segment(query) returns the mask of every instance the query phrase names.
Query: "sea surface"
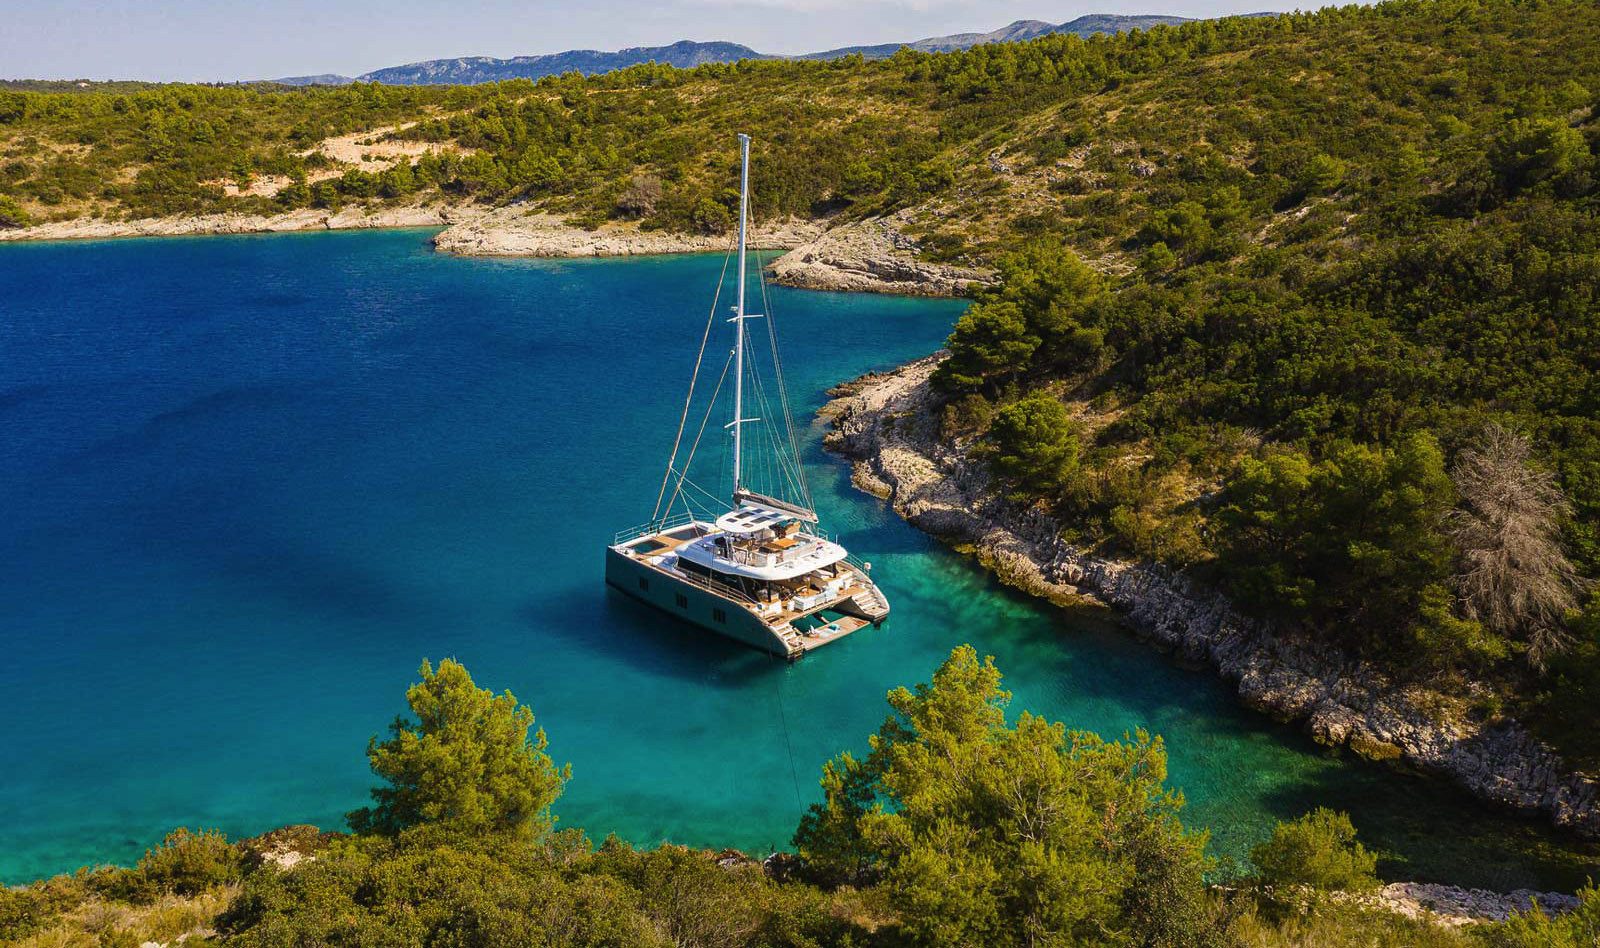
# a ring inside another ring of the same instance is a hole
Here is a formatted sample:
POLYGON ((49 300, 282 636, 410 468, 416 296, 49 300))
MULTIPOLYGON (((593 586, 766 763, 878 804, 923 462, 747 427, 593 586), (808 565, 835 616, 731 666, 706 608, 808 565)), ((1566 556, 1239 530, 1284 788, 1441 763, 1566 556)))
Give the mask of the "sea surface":
POLYGON ((237 837, 300 821, 336 829, 371 787, 364 746, 396 716, 422 659, 459 658, 482 684, 528 702, 573 777, 556 809, 563 824, 631 840, 764 850, 786 846, 828 756, 863 746, 885 715, 887 690, 924 681, 959 643, 995 656, 1018 708, 1114 737, 1140 727, 1164 736, 1189 825, 1209 828, 1213 854, 1241 861, 1275 822, 1321 804, 1349 810, 1389 876, 1498 886, 1571 886, 1597 870, 1593 852, 1558 842, 1535 823, 1490 813, 1445 785, 1330 756, 1298 734, 1237 706, 1224 684, 1137 643, 1100 612, 1065 613, 1010 592, 849 485, 846 465, 822 453, 813 413, 830 385, 929 353, 945 338, 961 303, 775 290, 773 304, 815 494, 828 526, 873 569, 895 608, 883 630, 862 632, 790 666, 668 619, 605 588, 601 552, 614 533, 650 515, 722 256, 569 261, 467 260, 432 253, 426 230, 0 246, 0 812, 0 881, 15 883, 97 862, 130 863, 174 826, 217 827, 237 837))

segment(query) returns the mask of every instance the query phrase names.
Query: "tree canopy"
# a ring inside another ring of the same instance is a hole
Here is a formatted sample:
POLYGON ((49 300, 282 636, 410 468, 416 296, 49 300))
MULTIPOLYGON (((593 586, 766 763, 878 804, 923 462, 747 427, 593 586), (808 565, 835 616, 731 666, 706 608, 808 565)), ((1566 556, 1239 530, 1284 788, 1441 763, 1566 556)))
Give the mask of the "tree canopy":
POLYGON ((425 660, 420 668, 421 681, 411 686, 406 695, 414 720, 401 716, 391 725, 388 741, 370 740, 367 753, 373 772, 387 784, 371 790, 376 805, 351 812, 349 819, 354 831, 392 834, 423 824, 443 824, 465 833, 494 832, 530 836, 548 830, 552 821, 549 810, 570 775, 570 766, 556 767, 546 751, 547 741, 542 728, 529 738, 535 716, 508 691, 500 695, 476 687, 464 666, 445 658, 436 670, 425 660))
POLYGON ((993 663, 965 645, 955 650, 929 683, 889 693, 892 714, 871 741, 871 754, 860 762, 846 752, 825 768, 826 802, 811 807, 794 838, 802 858, 829 882, 871 881, 885 888, 917 944, 1035 945, 1154 939, 1169 945, 1208 945, 1219 933, 1202 907, 1203 836, 1187 833, 1176 818, 1183 799, 1164 786, 1166 770, 1163 744, 1141 732, 1128 743, 1108 742, 1023 712, 1013 727, 1005 721, 1006 694, 993 663))
MULTIPOLYGON (((1369 889, 1375 867, 1345 815, 1319 810, 1279 828, 1254 853, 1260 875, 1208 889, 1202 879, 1204 838, 1179 825, 1181 798, 1166 788, 1164 745, 1142 733, 1115 743, 1022 713, 1012 726, 994 663, 963 646, 924 685, 890 692, 891 716, 874 737, 865 762, 843 754, 824 769, 825 802, 811 808, 796 831, 800 855, 776 854, 764 864, 734 851, 706 852, 670 844, 640 850, 611 835, 597 848, 577 829, 532 834, 484 820, 422 818, 403 828, 362 820, 351 836, 295 825, 232 844, 217 831, 175 831, 131 868, 98 867, 23 886, 0 887, 0 941, 25 945, 127 946, 149 942, 291 948, 309 945, 783 948, 1015 945, 1293 948, 1310 944, 1445 948, 1584 948, 1593 943, 1600 892, 1586 888, 1577 911, 1561 917, 1536 909, 1503 922, 1458 931, 1343 900, 1308 899, 1287 916, 1280 910, 1286 890, 1369 889)), ((457 736, 451 754, 476 741, 488 756, 530 757, 525 708, 474 687, 464 669, 448 660, 407 693, 418 714, 457 736), (501 717, 496 753, 477 738, 485 717, 501 717)), ((418 798, 455 799, 479 772, 428 767, 407 772, 418 798)))

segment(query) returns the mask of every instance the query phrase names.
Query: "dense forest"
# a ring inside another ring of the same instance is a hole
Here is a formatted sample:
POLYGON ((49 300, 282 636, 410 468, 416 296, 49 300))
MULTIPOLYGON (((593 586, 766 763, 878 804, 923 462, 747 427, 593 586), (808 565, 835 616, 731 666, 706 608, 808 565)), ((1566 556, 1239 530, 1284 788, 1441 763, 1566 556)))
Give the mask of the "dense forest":
POLYGON ((1204 837, 1181 825, 1182 798, 1166 787, 1163 742, 1142 733, 1114 743, 1023 713, 1009 721, 999 671, 966 647, 956 650, 929 683, 889 693, 890 714, 861 760, 843 753, 823 770, 824 797, 799 822, 794 853, 775 854, 763 863, 737 852, 708 853, 669 845, 643 851, 611 836, 597 847, 577 829, 558 829, 552 810, 571 771, 554 763, 531 711, 509 694, 480 689, 455 661, 424 667, 387 739, 370 741, 367 756, 378 779, 372 805, 351 813, 349 835, 296 826, 233 844, 217 832, 178 830, 131 868, 97 868, 0 891, 0 943, 37 948, 124 948, 149 942, 299 948, 306 946, 674 946, 684 948, 856 946, 1147 946, 1157 948, 1420 946, 1431 948, 1587 948, 1600 932, 1600 892, 1588 887, 1576 912, 1554 917, 1537 908, 1504 922, 1453 929, 1391 913, 1373 903, 1375 857, 1358 842, 1347 816, 1321 809, 1279 827, 1254 850, 1249 870, 1220 871, 1203 857, 1204 837))
POLYGON ((124 217, 428 200, 524 202, 591 224, 617 217, 677 231, 726 227, 735 130, 756 137, 755 193, 758 216, 866 216, 912 209, 911 230, 931 257, 991 262, 1021 235, 1060 237, 1091 257, 1122 268, 1143 259, 1127 242, 1139 234, 1166 245, 1179 266, 1259 237, 1326 244, 1346 225, 1330 195, 1404 172, 1429 181, 1436 167, 1471 160, 1462 147, 1504 115, 1551 120, 1593 105, 1597 51, 1587 23, 1593 4, 1400 2, 1266 18, 1233 18, 1088 38, 1060 35, 945 54, 903 52, 885 61, 750 61, 682 70, 648 64, 588 78, 578 75, 455 87, 311 87, 0 83, 0 186, 11 222, 82 216, 124 217), (326 138, 368 132, 373 143, 438 143, 432 154, 353 164, 317 149, 326 138), (1296 194, 1315 212, 1283 220, 1284 201, 1296 194), (236 186, 265 178, 280 182, 269 195, 236 186))
MULTIPOLYGON (((1243 68, 1196 62, 1178 69, 1192 81, 1119 96, 1116 121, 1096 117, 1103 104, 1063 110, 1098 128, 1078 139, 1090 175, 1116 172, 1106 140, 1127 142, 1124 167, 1146 177, 1149 206, 1132 210, 1075 177, 1063 183, 1075 196, 1040 213, 1039 232, 1001 257, 1002 287, 984 292, 956 328, 940 375, 946 431, 989 459, 1018 500, 1047 505, 1081 542, 1168 562, 1219 583, 1241 607, 1286 629, 1323 637, 1407 680, 1424 682, 1459 700, 1459 712, 1491 718, 1511 710, 1583 767, 1600 759, 1600 532, 1600 33, 1569 33, 1555 22, 1579 9, 1559 4, 1387 4, 1365 11, 1325 11, 1312 17, 1330 36, 1369 30, 1340 58, 1295 44, 1258 46, 1243 68), (1113 264, 1082 259, 1109 246, 1119 255, 1113 264)), ((1041 159, 1075 151, 1039 135, 1028 146, 1041 159)))
POLYGON ((1455 713, 1523 719, 1582 767, 1600 759, 1600 388, 1600 5, 1592 0, 1398 0, 1273 17, 1212 20, 1085 39, 1067 34, 946 54, 904 52, 883 61, 761 61, 678 70, 662 66, 467 87, 0 86, 0 227, 84 214, 116 217, 444 200, 526 205, 590 227, 615 219, 672 231, 721 232, 731 221, 735 129, 756 136, 756 214, 842 221, 890 214, 929 260, 996 266, 1004 283, 983 293, 955 329, 940 380, 946 434, 990 460, 1018 501, 1048 507, 1082 544, 1163 561, 1219 584, 1240 607, 1292 633, 1318 636, 1447 697, 1455 713), (393 160, 350 164, 320 148, 329 137, 353 135, 393 160))

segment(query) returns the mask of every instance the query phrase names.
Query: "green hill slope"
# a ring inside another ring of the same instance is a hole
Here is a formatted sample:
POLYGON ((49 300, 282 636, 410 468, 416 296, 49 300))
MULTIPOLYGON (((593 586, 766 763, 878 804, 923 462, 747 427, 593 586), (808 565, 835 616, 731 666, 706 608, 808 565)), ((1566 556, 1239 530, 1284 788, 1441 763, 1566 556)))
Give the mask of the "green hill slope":
POLYGON ((1596 223, 1600 96, 1600 5, 1592 0, 1402 0, 1302 14, 1195 22, 1110 37, 1059 35, 944 54, 903 52, 883 61, 749 62, 684 70, 644 65, 607 74, 458 87, 4 89, 0 94, 0 223, 95 214, 111 217, 420 201, 520 202, 585 223, 631 217, 648 229, 719 231, 729 226, 735 130, 756 136, 756 214, 847 221, 889 215, 931 260, 1002 266, 1009 279, 959 326, 945 377, 951 433, 990 453, 1016 490, 1079 525, 1080 539, 1204 571, 1245 607, 1383 662, 1396 673, 1469 694, 1476 713, 1495 715, 1509 703, 1580 759, 1600 759, 1600 606, 1588 606, 1584 578, 1600 573, 1600 227, 1596 223), (436 152, 377 167, 339 164, 318 143, 357 132, 384 146, 435 144, 436 152), (272 175, 281 185, 228 195, 272 175))

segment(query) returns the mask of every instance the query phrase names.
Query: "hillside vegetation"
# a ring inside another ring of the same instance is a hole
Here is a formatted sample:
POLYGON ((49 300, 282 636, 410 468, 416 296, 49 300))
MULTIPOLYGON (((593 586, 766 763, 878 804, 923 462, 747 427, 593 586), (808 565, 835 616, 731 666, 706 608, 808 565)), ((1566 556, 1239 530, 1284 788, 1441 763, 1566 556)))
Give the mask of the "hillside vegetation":
MULTIPOLYGON (((1447 118, 1476 128, 1493 119, 1525 88, 1545 89, 1549 114, 1593 105, 1594 38, 1583 27, 1593 5, 1393 3, 1310 14, 1197 22, 1108 36, 1057 35, 945 54, 903 53, 884 61, 751 61, 685 70, 646 65, 607 74, 457 87, 354 86, 341 88, 158 86, 0 92, 0 189, 35 219, 84 214, 151 215, 426 199, 529 202, 588 220, 637 216, 648 226, 685 230, 725 227, 736 129, 755 135, 757 215, 869 215, 914 207, 917 233, 932 256, 988 260, 1020 234, 1059 234, 1087 253, 1127 258, 1121 247, 1156 212, 1219 188, 1239 187, 1238 200, 1212 215, 1229 215, 1239 238, 1276 220, 1283 200, 1340 169, 1363 182, 1403 144, 1417 150, 1417 173, 1458 160, 1461 129, 1435 127, 1447 118), (401 163, 387 174, 348 173, 313 149, 325 137, 420 122, 393 135, 470 149, 401 163), (223 183, 266 174, 293 180, 273 197, 227 198, 223 183), (645 201, 626 199, 642 181, 645 201)), ((1324 212, 1296 223, 1298 238, 1334 220, 1324 212)))
POLYGON ((889 693, 890 714, 862 760, 843 753, 823 771, 824 802, 811 807, 794 836, 798 854, 775 855, 763 865, 738 852, 709 853, 668 845, 641 851, 611 836, 596 848, 579 829, 557 829, 552 810, 570 773, 553 762, 531 712, 512 696, 479 689, 459 663, 426 664, 407 696, 412 716, 396 719, 388 739, 369 743, 374 805, 351 813, 351 836, 295 826, 233 845, 216 832, 176 831, 132 868, 99 868, 0 891, 0 943, 37 948, 120 948, 151 942, 297 948, 316 945, 589 946, 700 948, 858 946, 1159 946, 1163 948, 1378 945, 1462 948, 1587 948, 1600 930, 1600 892, 1587 888, 1573 913, 1555 918, 1536 908, 1509 921, 1456 931, 1391 914, 1371 904, 1375 858, 1356 840, 1348 817, 1321 809, 1283 825, 1254 851, 1252 873, 1229 875, 1227 887, 1207 887, 1203 837, 1179 823, 1183 799, 1167 788, 1163 743, 1143 734, 1115 743, 1022 713, 1009 721, 996 667, 963 646, 925 684, 889 693))
POLYGON ((590 227, 614 218, 671 231, 722 232, 732 223, 735 130, 756 136, 755 214, 849 221, 889 215, 930 260, 998 266, 1005 285, 982 296, 956 329, 942 377, 947 433, 992 459, 1018 499, 1051 507, 1083 542, 1192 569, 1224 587, 1243 608, 1458 696, 1467 714, 1518 713, 1580 763, 1600 763, 1600 604, 1588 590, 1600 570, 1600 167, 1600 4, 1592 0, 1395 0, 1369 7, 1188 23, 1110 36, 1059 35, 941 55, 904 51, 884 61, 751 61, 679 70, 663 66, 467 87, 260 88, 179 86, 0 90, 0 226, 90 213, 110 217, 448 200, 525 205, 590 227), (396 157, 357 165, 320 147, 332 135, 396 157))
POLYGON ((1167 76, 1061 109, 1053 120, 1089 128, 1077 147, 1037 133, 1019 147, 1033 162, 1079 164, 1063 198, 1011 224, 1037 234, 1001 259, 1004 286, 984 293, 958 325, 940 375, 947 431, 990 459, 1017 499, 1049 506, 1081 541, 1186 567, 1224 587, 1241 607, 1288 629, 1329 639, 1391 672, 1461 698, 1461 711, 1490 718, 1512 709, 1581 765, 1600 761, 1600 601, 1590 592, 1600 569, 1600 110, 1600 34, 1562 24, 1594 11, 1563 4, 1421 3, 1317 14, 1304 40, 1171 67, 1167 76), (1143 176, 1102 192, 1105 177, 1143 176))

